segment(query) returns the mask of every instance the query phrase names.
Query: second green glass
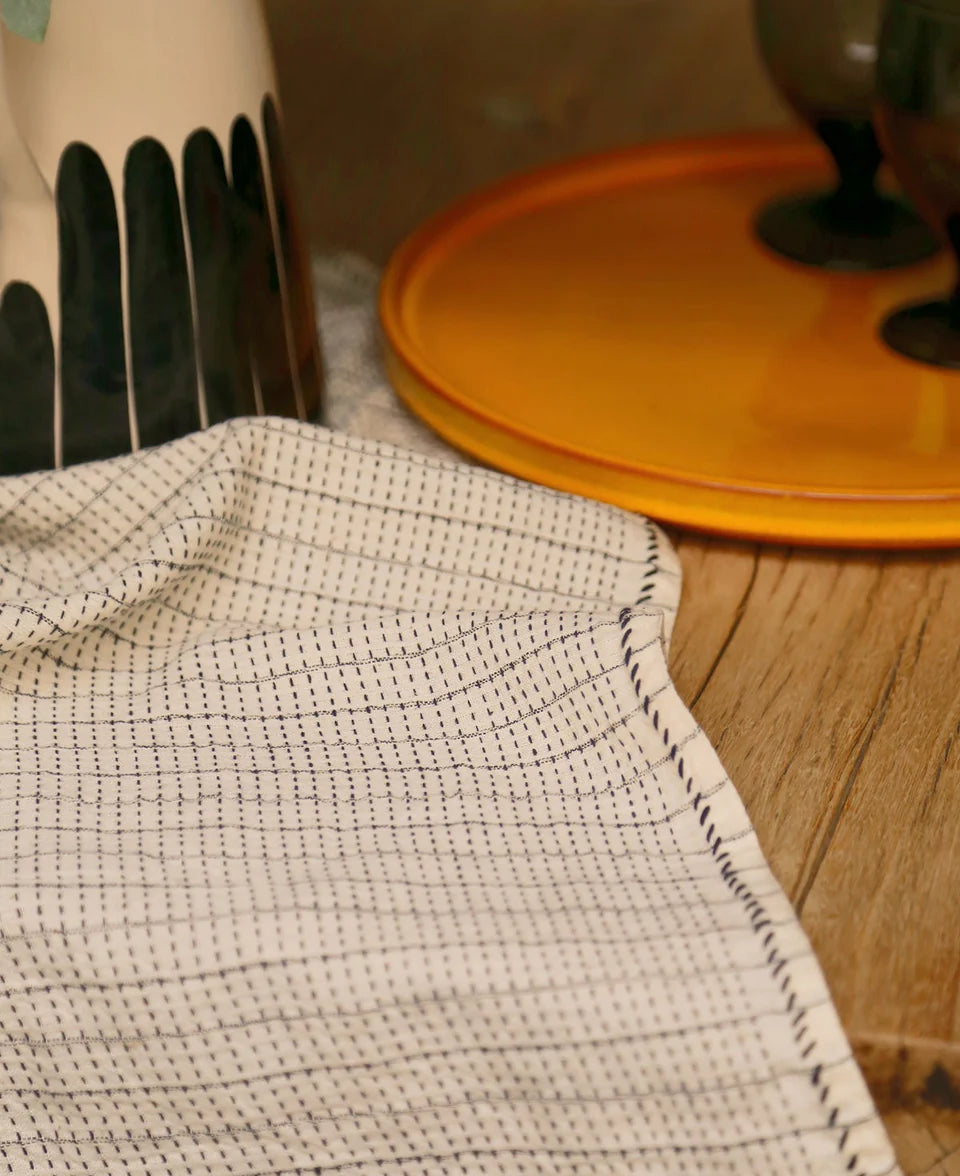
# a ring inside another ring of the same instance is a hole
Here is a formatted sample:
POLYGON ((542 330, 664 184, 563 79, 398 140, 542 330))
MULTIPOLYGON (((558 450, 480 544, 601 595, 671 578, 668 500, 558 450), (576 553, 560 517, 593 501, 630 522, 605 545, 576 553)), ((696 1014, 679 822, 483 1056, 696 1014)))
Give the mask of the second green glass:
MULTIPOLYGON (((891 163, 902 184, 960 259, 960 0, 889 0, 881 43, 876 120, 891 163)), ((960 282, 945 296, 901 307, 886 319, 881 335, 893 349, 909 357, 932 365, 960 370, 960 282)))
POLYGON ((779 199, 759 212, 755 229, 763 242, 781 255, 810 266, 847 271, 869 271, 911 264, 935 254, 940 246, 934 233, 902 198, 880 192, 876 180, 883 157, 872 122, 878 35, 881 22, 882 0, 753 0, 758 41, 772 79, 795 112, 816 132, 835 162, 839 181, 832 191, 803 193, 779 199))

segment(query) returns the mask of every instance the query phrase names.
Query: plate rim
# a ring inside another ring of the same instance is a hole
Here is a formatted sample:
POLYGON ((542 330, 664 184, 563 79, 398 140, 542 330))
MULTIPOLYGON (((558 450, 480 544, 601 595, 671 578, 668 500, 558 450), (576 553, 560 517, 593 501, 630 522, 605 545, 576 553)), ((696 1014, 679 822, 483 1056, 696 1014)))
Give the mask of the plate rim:
MULTIPOLYGON (((663 140, 580 156, 511 175, 459 199, 422 223, 396 248, 384 272, 378 293, 378 317, 395 389, 412 411, 424 416, 416 388, 447 403, 449 408, 544 455, 554 454, 599 470, 613 471, 642 480, 668 483, 712 495, 732 495, 759 508, 762 501, 799 501, 819 515, 827 508, 831 510, 924 507, 954 508, 958 513, 956 526, 939 528, 939 539, 882 527, 860 542, 852 535, 838 536, 830 526, 813 528, 814 534, 799 534, 795 528, 757 526, 750 515, 721 528, 686 516, 682 508, 658 512, 664 520, 734 536, 849 546, 935 546, 960 542, 960 484, 931 490, 858 492, 844 487, 809 488, 757 483, 736 485, 643 462, 628 462, 539 436, 464 397, 425 361, 405 325, 404 305, 413 275, 441 248, 446 252, 459 241, 516 212, 564 200, 574 191, 613 190, 645 177, 663 179, 690 174, 815 167, 824 163, 821 149, 809 135, 790 129, 751 131, 663 140)), ((536 480, 556 485, 547 466, 536 480)), ((428 423, 443 436, 450 437, 432 416, 428 423)), ((470 449, 459 429, 455 445, 470 449)), ((575 493, 590 493, 586 478, 575 493)), ((781 264, 797 269, 803 268, 784 260, 781 264)))

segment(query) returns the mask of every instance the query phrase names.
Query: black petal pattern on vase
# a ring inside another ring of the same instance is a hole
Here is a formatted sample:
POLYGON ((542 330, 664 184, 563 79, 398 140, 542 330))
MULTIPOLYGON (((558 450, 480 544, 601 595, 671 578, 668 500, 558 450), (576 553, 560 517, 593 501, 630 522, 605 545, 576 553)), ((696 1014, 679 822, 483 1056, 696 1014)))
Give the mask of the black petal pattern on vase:
POLYGON ((61 377, 63 412, 63 462, 68 464, 110 457, 131 450, 122 304, 120 239, 115 198, 109 177, 100 156, 85 143, 72 143, 61 158, 56 190, 60 240, 61 344, 61 377))
POLYGON ((148 137, 137 142, 129 152, 125 166, 124 199, 128 239, 129 272, 128 277, 133 386, 141 446, 154 446, 198 430, 200 426, 196 351, 189 279, 180 204, 172 162, 163 145, 148 137))
POLYGON ((283 145, 283 139, 277 108, 271 96, 267 94, 261 108, 277 221, 277 228, 288 296, 288 315, 293 333, 293 343, 305 413, 312 420, 320 408, 322 392, 322 371, 316 331, 311 278, 303 260, 307 256, 297 235, 296 225, 290 213, 293 207, 292 193, 283 145))
POLYGON ((279 269, 266 194, 261 156, 255 133, 248 119, 242 116, 235 121, 231 137, 231 173, 242 228, 241 247, 241 318, 244 336, 249 340, 251 357, 261 396, 260 409, 270 415, 298 416, 298 406, 291 375, 279 269))
POLYGON ((153 447, 234 417, 251 415, 314 416, 320 406, 322 377, 309 270, 297 240, 277 110, 269 95, 262 104, 262 138, 246 115, 235 119, 229 140, 229 177, 222 147, 209 129, 197 129, 184 144, 181 184, 166 146, 150 136, 136 141, 126 154, 122 194, 116 191, 102 159, 88 143, 71 142, 61 157, 56 186, 60 281, 60 338, 53 339, 48 310, 36 288, 21 280, 9 281, 0 308, 0 476, 124 455, 134 446, 153 447), (58 366, 60 411, 56 410, 58 366))
POLYGON ((55 353, 47 311, 40 295, 32 286, 22 282, 12 282, 5 288, 0 306, 0 476, 51 468, 55 465, 55 353))
POLYGON ((257 412, 252 375, 250 369, 248 340, 243 335, 241 290, 243 222, 238 203, 227 179, 222 150, 210 130, 199 130, 189 137, 184 152, 184 190, 194 271, 201 359, 209 425, 257 412))

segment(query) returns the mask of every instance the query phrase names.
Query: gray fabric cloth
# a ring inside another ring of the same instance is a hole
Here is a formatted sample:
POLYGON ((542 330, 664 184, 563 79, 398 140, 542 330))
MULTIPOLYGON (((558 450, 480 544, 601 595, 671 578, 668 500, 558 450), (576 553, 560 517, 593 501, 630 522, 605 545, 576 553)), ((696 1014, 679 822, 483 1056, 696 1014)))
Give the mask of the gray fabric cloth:
POLYGON ((323 326, 324 360, 327 378, 325 423, 336 430, 385 441, 435 457, 466 462, 465 458, 401 405, 387 379, 381 361, 381 342, 375 307, 379 276, 377 269, 360 257, 340 254, 315 258, 314 273, 318 310, 323 326))

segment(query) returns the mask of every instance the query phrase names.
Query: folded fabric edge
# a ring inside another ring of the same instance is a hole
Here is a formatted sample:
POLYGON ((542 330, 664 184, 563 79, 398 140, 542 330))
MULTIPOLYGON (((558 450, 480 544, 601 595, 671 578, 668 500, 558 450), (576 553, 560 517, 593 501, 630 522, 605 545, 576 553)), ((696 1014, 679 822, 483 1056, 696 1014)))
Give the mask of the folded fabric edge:
MULTIPOLYGON (((627 604, 660 610, 664 618, 664 641, 669 644, 680 597, 682 579, 679 559, 662 530, 650 520, 607 505, 534 485, 498 472, 428 455, 386 442, 328 430, 322 426, 274 417, 245 417, 229 421, 154 449, 57 471, 0 478, 0 544, 10 544, 12 551, 50 550, 51 539, 70 529, 74 543, 85 526, 94 526, 96 513, 112 509, 110 494, 124 475, 141 465, 137 488, 153 478, 157 485, 173 471, 180 489, 199 478, 241 472, 260 463, 279 469, 284 463, 286 438, 316 446, 317 454, 300 454, 291 464, 290 486, 279 487, 280 491, 324 496, 324 455, 338 450, 364 455, 382 463, 395 462, 407 469, 429 471, 482 485, 508 486, 522 508, 510 514, 513 539, 564 543, 564 534, 537 533, 534 505, 538 500, 571 505, 564 518, 615 520, 610 530, 631 548, 608 553, 614 562, 637 567, 635 586, 622 576, 616 593, 596 603, 615 610, 627 604), (522 516, 527 509, 533 521, 525 529, 522 516), (83 513, 89 506, 94 512, 85 522, 83 513)), ((45 596, 61 600, 72 590, 84 595, 87 585, 12 583, 17 571, 12 564, 7 569, 11 579, 9 590, 0 592, 0 601, 45 596)), ((36 638, 29 626, 13 617, 14 629, 0 643, 19 645, 21 630, 36 638)), ((481 516, 452 511, 450 520, 483 526, 481 516)), ((65 635, 59 623, 50 629, 50 640, 65 635)), ((83 547, 95 564, 95 548, 83 547)), ((394 506, 401 514, 407 504, 398 501, 394 506)), ((152 524, 160 518, 155 511, 149 515, 152 524)), ((145 586, 138 579, 137 592, 145 586)))
POLYGON ((640 705, 640 714, 659 732, 671 774, 699 817, 705 848, 724 884, 749 915, 753 932, 760 938, 770 968, 790 1012, 798 1008, 793 1023, 795 1040, 823 1109, 824 1129, 835 1133, 845 1169, 855 1176, 896 1176, 900 1171, 896 1156, 841 1023, 817 957, 794 912, 791 929, 776 924, 766 909, 773 899, 758 900, 753 892, 774 888, 778 900, 792 911, 788 897, 771 871, 743 802, 710 742, 677 693, 667 666, 665 641, 651 641, 651 625, 656 626, 657 618, 649 612, 624 609, 618 617, 624 661, 640 705), (807 1001, 819 995, 816 1023, 800 1009, 802 991, 807 1001), (801 959, 793 958, 782 942, 787 934, 806 948, 801 959), (838 1066, 827 1044, 844 1045, 849 1060, 838 1066), (680 742, 672 732, 693 729, 693 737, 680 742), (704 779, 722 779, 721 789, 711 791, 704 779))

